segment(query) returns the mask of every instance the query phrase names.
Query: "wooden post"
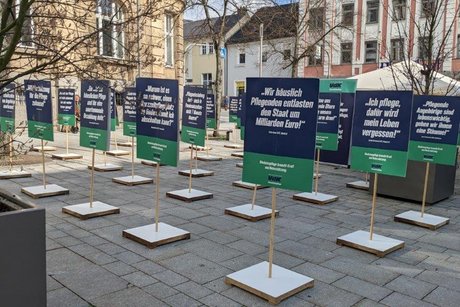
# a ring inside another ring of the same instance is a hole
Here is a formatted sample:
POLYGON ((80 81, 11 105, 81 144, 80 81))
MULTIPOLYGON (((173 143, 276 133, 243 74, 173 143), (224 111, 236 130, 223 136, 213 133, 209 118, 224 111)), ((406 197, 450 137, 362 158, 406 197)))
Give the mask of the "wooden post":
POLYGON ((158 232, 159 228, 158 223, 159 225, 159 199, 160 181, 159 171, 160 169, 160 162, 157 162, 156 169, 156 192, 155 190, 156 197, 155 216, 155 231, 158 232))
POLYGON ((425 209, 426 201, 427 188, 429 176, 430 164, 428 161, 426 164, 426 169, 425 176, 423 193, 422 200, 421 216, 423 219, 425 209))
POLYGON ((44 146, 44 142, 42 138, 41 140, 41 147, 42 155, 42 159, 43 179, 43 184, 45 190, 46 188, 46 178, 45 163, 45 159, 44 146))
POLYGON ((189 165, 190 169, 189 178, 189 193, 191 193, 192 183, 192 169, 193 165, 192 167, 193 157, 193 146, 194 145, 190 146, 190 160, 189 165))
POLYGON ((118 151, 118 147, 116 133, 116 128, 113 134, 114 136, 115 146, 115 150, 118 151))
POLYGON ((197 170, 198 166, 197 168, 198 162, 198 147, 199 146, 195 145, 195 152, 196 150, 195 155, 195 170, 197 170))
POLYGON ((90 208, 94 207, 93 206, 94 192, 94 168, 95 154, 95 150, 93 147, 92 154, 92 163, 91 172, 90 189, 90 208))
POLYGON ((320 150, 321 149, 317 148, 317 155, 316 168, 315 185, 315 196, 317 193, 318 189, 319 173, 319 168, 320 154, 320 150))
POLYGON ((13 136, 14 135, 10 134, 10 144, 9 149, 10 147, 9 154, 9 160, 10 168, 10 172, 12 172, 13 160, 13 153, 14 149, 13 142, 13 136))
POLYGON ((373 240, 373 236, 374 220, 375 211, 376 199, 377 190, 378 174, 376 173, 374 177, 373 193, 372 200, 371 218, 370 231, 370 240, 373 240))
POLYGON ((276 188, 272 188, 272 202, 271 223, 270 229, 269 248, 269 267, 268 278, 272 278, 273 255, 274 253, 274 241, 275 223, 276 203, 276 188))
POLYGON ((104 151, 104 166, 108 165, 107 164, 107 158, 106 151, 104 151))
POLYGON ((70 126, 66 125, 66 153, 68 156, 69 152, 69 137, 68 135, 69 131, 69 127, 70 126))
POLYGON ((208 136, 208 132, 207 134, 208 129, 207 128, 205 129, 206 135, 206 143, 205 141, 206 153, 207 157, 209 156, 209 152, 208 139, 209 141, 208 136))
POLYGON ((252 200, 252 206, 251 210, 254 210, 256 198, 257 186, 257 184, 254 185, 252 200))
POLYGON ((365 178, 365 182, 368 183, 369 177, 369 173, 366 172, 364 176, 365 178))
POLYGON ((134 136, 132 136, 131 141, 132 144, 131 149, 132 162, 132 166, 131 173, 133 179, 134 177, 134 136))

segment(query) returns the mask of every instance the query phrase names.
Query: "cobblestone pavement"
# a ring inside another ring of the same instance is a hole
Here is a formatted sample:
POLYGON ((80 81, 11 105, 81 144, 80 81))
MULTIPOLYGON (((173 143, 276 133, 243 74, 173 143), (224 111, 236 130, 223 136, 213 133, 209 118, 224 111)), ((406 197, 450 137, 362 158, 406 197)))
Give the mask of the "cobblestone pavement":
MULTIPOLYGON (((251 202, 251 191, 231 186, 232 181, 241 179, 241 169, 234 166, 239 160, 231 156, 233 150, 222 147, 226 141, 210 141, 213 155, 221 155, 224 159, 220 162, 199 162, 199 167, 215 171, 215 176, 193 179, 194 188, 214 193, 214 198, 192 203, 186 203, 166 197, 166 192, 187 187, 187 178, 177 174, 178 169, 187 169, 189 153, 183 143, 179 168, 161 167, 161 203, 160 220, 191 232, 191 239, 159 247, 151 250, 121 236, 122 230, 151 223, 154 216, 153 206, 155 186, 151 184, 133 187, 122 186, 110 181, 114 177, 130 174, 130 157, 108 159, 124 166, 124 171, 95 174, 95 199, 120 207, 120 214, 83 221, 61 213, 62 206, 88 202, 90 151, 85 149, 71 150, 84 155, 84 160, 64 162, 52 161, 47 164, 48 183, 57 183, 70 189, 70 195, 34 200, 37 205, 46 209, 47 242, 48 306, 264 306, 268 303, 248 293, 224 283, 224 275, 268 259, 269 219, 255 223, 222 214, 225 207, 251 202)), ((280 190, 277 194, 280 217, 276 219, 275 264, 315 278, 315 286, 282 302, 280 306, 380 306, 458 306, 460 302, 460 200, 458 195, 428 208, 426 212, 452 218, 450 224, 435 231, 393 222, 393 215, 411 209, 419 209, 420 205, 386 198, 378 198, 376 214, 376 233, 406 241, 406 247, 383 258, 334 244, 337 237, 355 230, 366 230, 369 226, 371 197, 368 192, 346 188, 345 183, 362 178, 360 174, 350 170, 323 165, 321 169, 320 191, 334 193, 340 197, 337 202, 323 206, 313 205, 292 200, 293 191, 280 190)), ((33 173, 33 178, 2 181, 2 187, 19 193, 20 187, 41 184, 41 165, 27 166, 33 173)), ((257 204, 269 207, 271 200, 270 188, 258 191, 257 204)), ((136 174, 153 177, 156 169, 141 164, 136 160, 136 174)), ((56 132, 56 145, 63 152, 64 135, 56 132)), ((77 135, 71 135, 72 147, 77 148, 77 135)), ((128 140, 119 132, 119 139, 128 140)), ((102 162, 102 156, 98 153, 97 160, 102 162)))

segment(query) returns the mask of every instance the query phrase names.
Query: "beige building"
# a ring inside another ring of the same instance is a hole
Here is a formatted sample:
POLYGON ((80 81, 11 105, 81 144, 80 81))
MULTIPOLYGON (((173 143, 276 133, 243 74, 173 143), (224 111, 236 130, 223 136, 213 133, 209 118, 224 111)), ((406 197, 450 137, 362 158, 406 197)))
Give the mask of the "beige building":
MULTIPOLYGON (((51 80, 56 94, 59 87, 75 88, 78 94, 81 79, 109 79, 119 98, 125 87, 134 85, 136 76, 176 79, 182 84, 183 78, 183 21, 182 14, 184 1, 176 0, 149 1, 145 0, 87 0, 62 2, 49 0, 45 5, 39 6, 35 4, 27 11, 25 22, 20 31, 19 39, 12 56, 5 68, 0 66, 0 84, 12 80, 17 84, 17 96, 20 104, 23 100, 21 86, 26 78, 51 80)), ((23 0, 16 0, 11 10, 16 16, 20 16, 23 0)), ((14 28, 9 33, 5 42, 0 50, 4 50, 7 43, 15 40, 14 28)), ((55 113, 58 105, 54 102, 55 113)), ((21 103, 18 108, 20 117, 21 103)), ((53 95, 55 101, 57 95, 53 95)))

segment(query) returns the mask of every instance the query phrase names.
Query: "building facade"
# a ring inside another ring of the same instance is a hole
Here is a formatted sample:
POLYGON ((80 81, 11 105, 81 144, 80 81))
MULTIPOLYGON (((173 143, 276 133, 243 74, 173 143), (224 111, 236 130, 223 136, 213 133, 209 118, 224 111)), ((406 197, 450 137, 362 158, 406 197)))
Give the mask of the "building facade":
POLYGON ((306 30, 302 33, 302 42, 300 50, 309 50, 308 56, 304 57, 299 64, 299 76, 312 77, 347 77, 367 72, 405 60, 412 60, 420 63, 429 64, 432 69, 455 77, 460 71, 460 48, 458 15, 459 15, 459 1, 452 0, 344 0, 320 1, 313 6, 306 0, 300 2, 300 15, 305 17, 306 30))

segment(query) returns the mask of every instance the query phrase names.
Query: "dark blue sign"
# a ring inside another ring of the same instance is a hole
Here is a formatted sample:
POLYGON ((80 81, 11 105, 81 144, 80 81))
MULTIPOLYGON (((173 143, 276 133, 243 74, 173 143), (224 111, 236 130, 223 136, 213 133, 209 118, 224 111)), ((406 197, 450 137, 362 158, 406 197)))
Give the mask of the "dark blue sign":
POLYGON ((410 129, 412 106, 412 99, 413 95, 411 91, 356 91, 356 98, 355 111, 353 123, 352 142, 354 147, 371 148, 390 150, 407 151, 410 129))
POLYGON ((24 80, 25 90, 25 98, 27 110, 27 117, 28 121, 38 122, 52 124, 52 114, 51 91, 51 82, 43 80, 24 80))
POLYGON ((206 98, 207 114, 207 118, 210 119, 215 119, 216 117, 215 102, 215 98, 214 94, 207 94, 206 98))
POLYGON ((126 122, 136 122, 136 103, 137 105, 136 88, 134 87, 127 87, 123 95, 123 121, 126 122))
POLYGON ((349 165, 349 160, 351 139, 352 121, 354 112, 355 94, 353 93, 342 93, 341 95, 340 112, 338 141, 339 139, 338 147, 338 151, 329 151, 325 150, 321 152, 320 161, 330 163, 341 165, 349 165))
POLYGON ((109 99, 110 93, 108 80, 83 80, 81 83, 81 127, 84 128, 93 129, 108 130, 110 126, 110 121, 108 117, 109 111, 109 99))
POLYGON ((333 93, 320 93, 319 97, 319 101, 318 122, 317 132, 337 134, 339 127, 339 121, 338 121, 340 110, 339 106, 340 104, 340 98, 341 94, 333 93))
POLYGON ((58 91, 58 114, 62 114, 75 115, 75 91, 76 90, 72 89, 59 88, 58 91))
POLYGON ((13 84, 9 84, 5 86, 4 86, 0 93, 0 119, 1 117, 10 118, 14 118, 15 116, 15 102, 16 98, 15 91, 15 85, 13 84))
POLYGON ((206 129, 206 95, 207 91, 204 87, 188 86, 184 86, 184 92, 182 112, 182 125, 185 126, 198 129, 206 129))

